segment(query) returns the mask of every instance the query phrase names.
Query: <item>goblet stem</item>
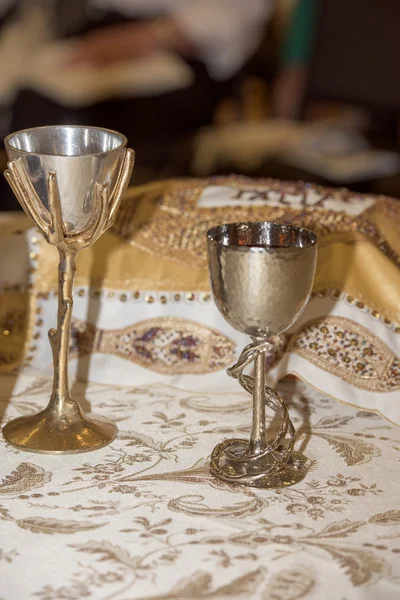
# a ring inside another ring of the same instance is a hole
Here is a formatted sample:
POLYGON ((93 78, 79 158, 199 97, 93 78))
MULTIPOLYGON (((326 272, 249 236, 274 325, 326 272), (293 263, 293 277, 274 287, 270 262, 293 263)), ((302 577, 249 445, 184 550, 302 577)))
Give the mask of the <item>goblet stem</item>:
POLYGON ((68 372, 68 360, 69 352, 70 332, 73 304, 73 285, 76 272, 76 253, 59 248, 59 262, 58 271, 59 275, 58 288, 58 306, 57 329, 50 329, 49 334, 49 338, 53 354, 54 372, 53 388, 49 408, 60 415, 63 414, 66 401, 71 400, 69 391, 68 372))
POLYGON ((255 357, 254 378, 253 405, 253 416, 252 425, 249 448, 249 454, 254 455, 260 454, 265 450, 266 444, 265 415, 265 353, 260 353, 255 357))
POLYGON ((217 445, 214 449, 211 457, 210 468, 212 473, 217 477, 228 482, 251 486, 268 488, 289 486, 299 481, 306 475, 307 468, 303 458, 293 451, 295 439, 295 430, 290 420, 286 405, 280 395, 271 388, 265 385, 265 353, 271 345, 266 339, 257 340, 253 338, 253 343, 245 347, 236 364, 227 370, 229 375, 239 380, 240 385, 249 393, 253 395, 253 418, 250 442, 239 439, 229 439, 217 445), (279 430, 273 439, 268 441, 266 436, 265 415, 265 405, 272 409, 281 419, 279 430), (244 374, 243 371, 254 360, 254 376, 244 374))

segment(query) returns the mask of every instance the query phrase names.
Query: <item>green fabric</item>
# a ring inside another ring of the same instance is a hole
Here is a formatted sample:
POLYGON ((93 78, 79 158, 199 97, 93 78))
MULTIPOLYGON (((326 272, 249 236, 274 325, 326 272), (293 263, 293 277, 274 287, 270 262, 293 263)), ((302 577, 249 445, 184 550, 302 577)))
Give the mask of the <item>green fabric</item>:
POLYGON ((294 10, 291 22, 282 50, 281 61, 284 65, 297 64, 308 64, 311 55, 314 30, 317 12, 318 0, 298 0, 297 4, 294 10))

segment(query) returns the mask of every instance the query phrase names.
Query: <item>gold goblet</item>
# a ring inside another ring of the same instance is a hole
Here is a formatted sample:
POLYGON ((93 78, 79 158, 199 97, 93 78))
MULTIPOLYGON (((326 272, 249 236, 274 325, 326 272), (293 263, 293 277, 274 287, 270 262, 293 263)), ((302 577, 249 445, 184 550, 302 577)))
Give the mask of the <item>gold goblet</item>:
POLYGON ((265 384, 265 354, 271 346, 269 338, 285 331, 293 324, 303 311, 311 293, 317 257, 317 236, 312 232, 302 228, 266 222, 262 223, 238 223, 211 228, 207 234, 208 255, 212 290, 217 307, 228 323, 238 330, 249 335, 254 341, 244 349, 237 363, 226 371, 230 376, 237 378, 244 389, 253 395, 253 419, 250 440, 233 439, 222 442, 213 451, 211 461, 211 471, 217 477, 227 482, 266 488, 290 486, 304 478, 307 471, 306 464, 302 457, 294 452, 295 431, 284 402, 280 395, 265 384), (280 418, 279 430, 272 440, 267 440, 265 420, 265 405, 277 413, 280 418), (243 374, 243 370, 254 361, 254 377, 243 374))
POLYGON ((41 453, 79 453, 100 448, 108 444, 115 438, 117 431, 115 424, 104 418, 84 414, 78 403, 70 395, 68 380, 68 358, 73 299, 72 291, 78 252, 92 245, 114 222, 119 205, 129 182, 134 162, 134 151, 126 148, 127 139, 122 134, 109 130, 92 127, 74 126, 47 126, 16 132, 6 137, 5 144, 9 161, 5 176, 25 212, 33 219, 48 243, 56 247, 59 254, 58 307, 57 329, 50 329, 49 338, 52 350, 54 366, 53 388, 48 406, 37 414, 12 420, 3 429, 4 436, 9 443, 21 449, 41 453))

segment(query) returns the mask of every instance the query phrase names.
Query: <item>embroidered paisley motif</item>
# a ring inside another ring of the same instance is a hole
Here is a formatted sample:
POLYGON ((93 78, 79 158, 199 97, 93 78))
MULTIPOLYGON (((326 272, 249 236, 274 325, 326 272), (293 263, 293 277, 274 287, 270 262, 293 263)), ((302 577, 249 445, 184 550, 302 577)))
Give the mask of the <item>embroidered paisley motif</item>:
POLYGON ((171 375, 180 374, 201 374, 213 372, 227 367, 233 360, 236 345, 229 338, 217 331, 195 322, 183 318, 167 317, 161 317, 143 321, 122 329, 110 330, 96 329, 93 325, 77 320, 73 320, 71 335, 71 353, 72 357, 87 355, 91 353, 99 352, 119 356, 158 373, 171 375))
POLYGON ((341 378, 348 383, 362 389, 380 392, 394 391, 400 389, 400 362, 387 345, 368 330, 354 321, 343 317, 333 316, 328 316, 323 319, 318 319, 308 322, 290 341, 288 350, 305 358, 320 368, 341 378))

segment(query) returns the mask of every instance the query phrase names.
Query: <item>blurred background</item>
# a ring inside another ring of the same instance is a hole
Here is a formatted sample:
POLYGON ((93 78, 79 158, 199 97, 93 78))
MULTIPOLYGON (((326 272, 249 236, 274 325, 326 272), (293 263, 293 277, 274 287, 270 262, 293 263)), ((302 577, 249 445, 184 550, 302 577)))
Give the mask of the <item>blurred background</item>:
MULTIPOLYGON (((96 125, 124 132, 138 156, 132 185, 173 177, 204 176, 238 173, 254 177, 275 177, 349 188, 356 191, 400 197, 400 80, 398 76, 400 5, 399 0, 231 0, 0 0, 0 137, 23 128, 54 124, 96 125)), ((19 210, 17 202, 2 177, 0 183, 0 210, 19 210)), ((0 167, 5 169, 6 159, 3 145, 0 149, 0 167)))

